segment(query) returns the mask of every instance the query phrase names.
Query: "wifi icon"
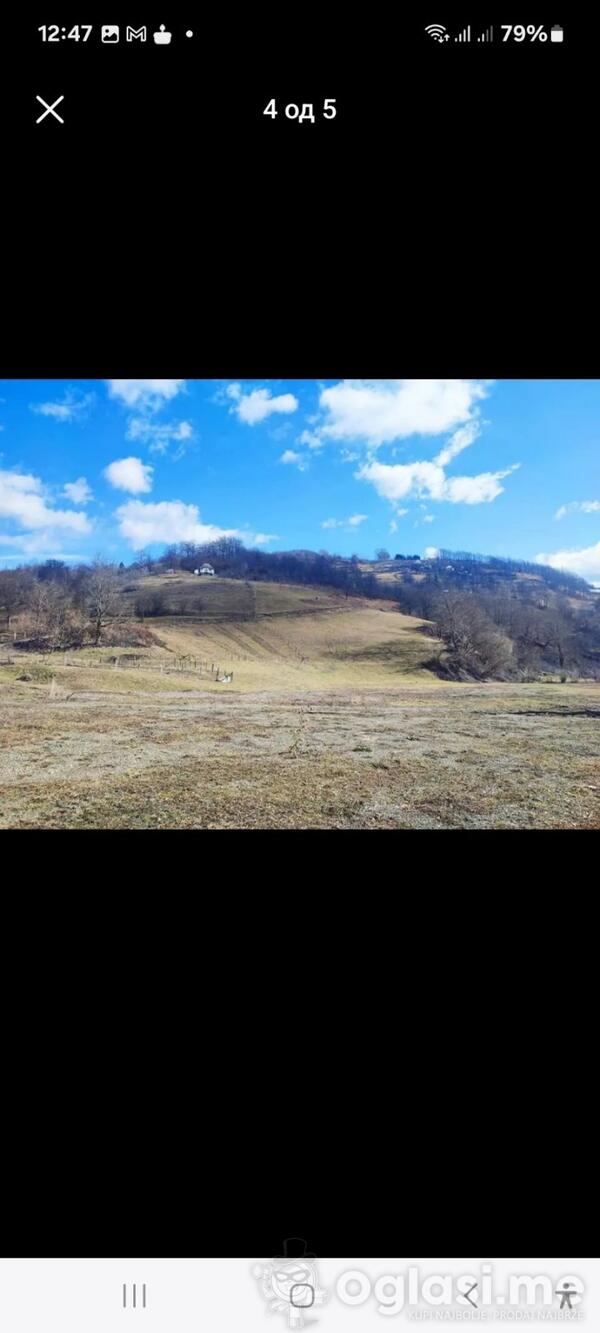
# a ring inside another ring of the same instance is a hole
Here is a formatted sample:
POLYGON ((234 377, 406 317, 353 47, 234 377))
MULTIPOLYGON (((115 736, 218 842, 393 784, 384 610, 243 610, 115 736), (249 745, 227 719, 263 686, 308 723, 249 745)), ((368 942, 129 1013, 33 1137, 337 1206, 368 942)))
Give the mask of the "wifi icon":
POLYGON ((425 28, 425 31, 437 41, 443 41, 448 39, 447 29, 441 25, 430 25, 425 28))

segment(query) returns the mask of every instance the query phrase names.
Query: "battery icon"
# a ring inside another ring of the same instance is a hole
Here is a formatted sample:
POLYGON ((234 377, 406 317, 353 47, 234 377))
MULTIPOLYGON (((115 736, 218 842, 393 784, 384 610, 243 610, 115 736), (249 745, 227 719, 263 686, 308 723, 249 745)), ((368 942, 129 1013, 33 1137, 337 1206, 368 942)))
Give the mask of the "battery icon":
POLYGON ((560 25, 556 25, 551 28, 551 42, 563 42, 563 29, 560 25))

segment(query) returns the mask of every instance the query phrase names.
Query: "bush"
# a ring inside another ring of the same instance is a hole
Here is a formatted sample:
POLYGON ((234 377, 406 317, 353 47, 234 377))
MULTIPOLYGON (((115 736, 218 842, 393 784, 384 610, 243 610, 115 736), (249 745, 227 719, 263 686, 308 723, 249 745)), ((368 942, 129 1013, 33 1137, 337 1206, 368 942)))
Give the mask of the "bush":
POLYGON ((143 619, 146 617, 157 617, 170 613, 162 591, 158 591, 142 593, 136 600, 135 605, 135 612, 139 619, 143 619))
POLYGON ((26 672, 17 677, 18 680, 32 681, 40 683, 44 683, 52 681, 55 677, 55 671, 48 667, 41 665, 34 665, 26 672))

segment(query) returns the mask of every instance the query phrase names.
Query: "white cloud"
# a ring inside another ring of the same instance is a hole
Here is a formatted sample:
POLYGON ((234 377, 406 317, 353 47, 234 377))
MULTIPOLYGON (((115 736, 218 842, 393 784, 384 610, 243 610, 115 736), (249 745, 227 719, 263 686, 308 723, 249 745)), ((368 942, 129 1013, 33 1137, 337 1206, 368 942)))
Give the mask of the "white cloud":
POLYGON ((363 514, 357 514, 348 518, 342 519, 331 518, 321 523, 321 528, 325 529, 344 528, 348 529, 357 528, 361 524, 368 519, 368 516, 363 514))
MULTIPOLYGON (((468 380, 399 380, 347 380, 322 390, 319 402, 325 417, 320 428, 320 435, 340 440, 361 439, 373 447, 415 434, 437 434, 463 426, 471 419, 477 403, 487 395, 486 383, 468 380)), ((455 436, 453 448, 457 453, 471 441, 459 442, 455 436)))
POLYGON ((585 501, 581 502, 572 502, 562 506, 555 512, 555 519, 562 519, 567 513, 578 511, 588 513, 600 511, 600 501, 585 501))
POLYGON ((278 534, 270 534, 259 533, 248 535, 244 534, 244 541, 251 545, 262 545, 281 540, 278 534))
POLYGON ((592 582, 600 581, 600 541, 594 545, 580 549, 570 549, 560 550, 550 554, 540 553, 535 558, 536 562, 548 565, 555 569, 564 570, 582 577, 592 582))
POLYGON ((461 477, 447 478, 442 467, 436 462, 420 462, 405 464, 385 464, 372 461, 362 466, 355 475, 359 479, 367 481, 374 485, 379 495, 392 501, 402 499, 427 497, 434 500, 456 503, 475 504, 491 501, 504 491, 500 481, 521 465, 516 464, 509 468, 495 473, 484 473, 471 477, 461 477))
POLYGON ((293 428, 292 422, 288 420, 279 425, 268 430, 269 437, 277 441, 281 441, 288 437, 293 428))
MULTIPOLYGON (((65 561, 82 561, 86 558, 83 554, 63 551, 53 546, 51 537, 48 545, 44 547, 42 543, 42 538, 45 534, 36 534, 35 539, 23 538, 20 542, 21 550, 13 555, 6 553, 0 554, 0 561, 10 561, 21 562, 24 556, 35 556, 37 560, 43 560, 47 558, 61 559, 65 561)), ((11 539, 0 534, 0 545, 11 539)))
POLYGON ((455 457, 474 442, 481 432, 480 420, 476 417, 455 431, 447 445, 438 454, 434 461, 444 468, 455 457))
POLYGON ((306 461, 305 457, 297 452, 288 449, 279 457, 279 462, 286 464, 297 465, 300 471, 306 470, 308 466, 308 462, 306 461))
POLYGON ((398 528, 398 523, 394 520, 392 520, 389 527, 389 533, 392 534, 396 532, 398 528))
POLYGON ((316 432, 304 429, 298 437, 298 443, 303 444, 314 450, 322 449, 324 443, 320 435, 316 432))
POLYGON ((119 507, 116 512, 121 534, 134 549, 141 549, 150 544, 189 541, 200 544, 211 541, 223 536, 233 536, 243 538, 244 534, 235 529, 222 529, 214 525, 201 523, 198 507, 178 500, 153 503, 131 500, 119 507))
MULTIPOLYGON (((178 442, 182 444, 195 438, 195 433, 192 423, 188 421, 184 421, 168 423, 159 423, 150 419, 146 416, 130 418, 126 433, 126 438, 132 440, 140 440, 145 443, 150 443, 150 452, 167 453, 170 442, 178 442)), ((177 451, 177 457, 182 456, 183 448, 177 451)))
POLYGON ((520 464, 515 464, 508 468, 494 473, 490 472, 479 474, 471 477, 463 476, 448 479, 446 483, 446 493, 442 498, 446 499, 453 503, 476 504, 493 501, 504 491, 504 487, 500 485, 500 481, 519 468, 520 464))
MULTIPOLYGON (((86 514, 71 510, 53 509, 42 496, 42 484, 40 479, 30 475, 0 470, 0 518, 11 519, 24 529, 73 531, 81 534, 91 531, 91 523, 86 514)), ((21 541, 21 537, 13 539, 21 541)))
POLYGON ((77 504, 86 504, 93 498, 93 494, 85 477, 81 477, 72 483, 66 483, 63 488, 63 492, 66 498, 77 504))
POLYGON ((430 559, 436 559, 439 555, 439 549, 433 546, 429 546, 425 548, 424 554, 425 558, 430 559))
POLYGON ((359 479, 371 482, 382 497, 394 501, 407 498, 418 498, 424 494, 436 499, 442 499, 446 479, 442 468, 431 462, 421 462, 406 464, 385 464, 372 461, 363 465, 355 475, 359 479))
POLYGON ((57 402, 50 401, 38 404, 33 403, 29 405, 32 412, 52 418, 59 422, 82 422, 89 415, 89 410, 95 401, 96 395, 92 392, 85 394, 73 388, 67 388, 62 400, 57 402))
POLYGON ((113 461, 104 470, 103 475, 114 488, 124 490, 134 494, 151 491, 152 485, 152 477, 153 469, 151 465, 146 465, 138 457, 126 457, 128 458, 113 461))
POLYGON ((299 406, 298 400, 290 393, 273 397, 269 388, 255 389, 244 395, 240 384, 235 383, 228 386, 225 392, 227 397, 234 401, 230 411, 236 415, 240 421, 250 425, 254 425, 264 420, 273 413, 290 413, 296 411, 299 406))
POLYGON ((184 379, 108 379, 106 383, 110 397, 117 399, 127 406, 154 411, 159 409, 165 403, 184 391, 186 383, 184 379))
POLYGON ((434 516, 429 514, 426 515, 425 514, 422 521, 425 523, 432 523, 434 520, 434 516))

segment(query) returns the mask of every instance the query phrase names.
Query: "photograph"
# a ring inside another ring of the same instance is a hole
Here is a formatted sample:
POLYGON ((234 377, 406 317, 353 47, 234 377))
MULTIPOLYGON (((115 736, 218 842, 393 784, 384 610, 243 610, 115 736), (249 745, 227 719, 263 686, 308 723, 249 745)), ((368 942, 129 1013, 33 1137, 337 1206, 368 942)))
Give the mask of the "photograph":
POLYGON ((0 828, 5 829, 313 829, 588 829, 600 826, 600 491, 597 466, 600 380, 509 379, 156 379, 13 379, 0 382, 0 828))

